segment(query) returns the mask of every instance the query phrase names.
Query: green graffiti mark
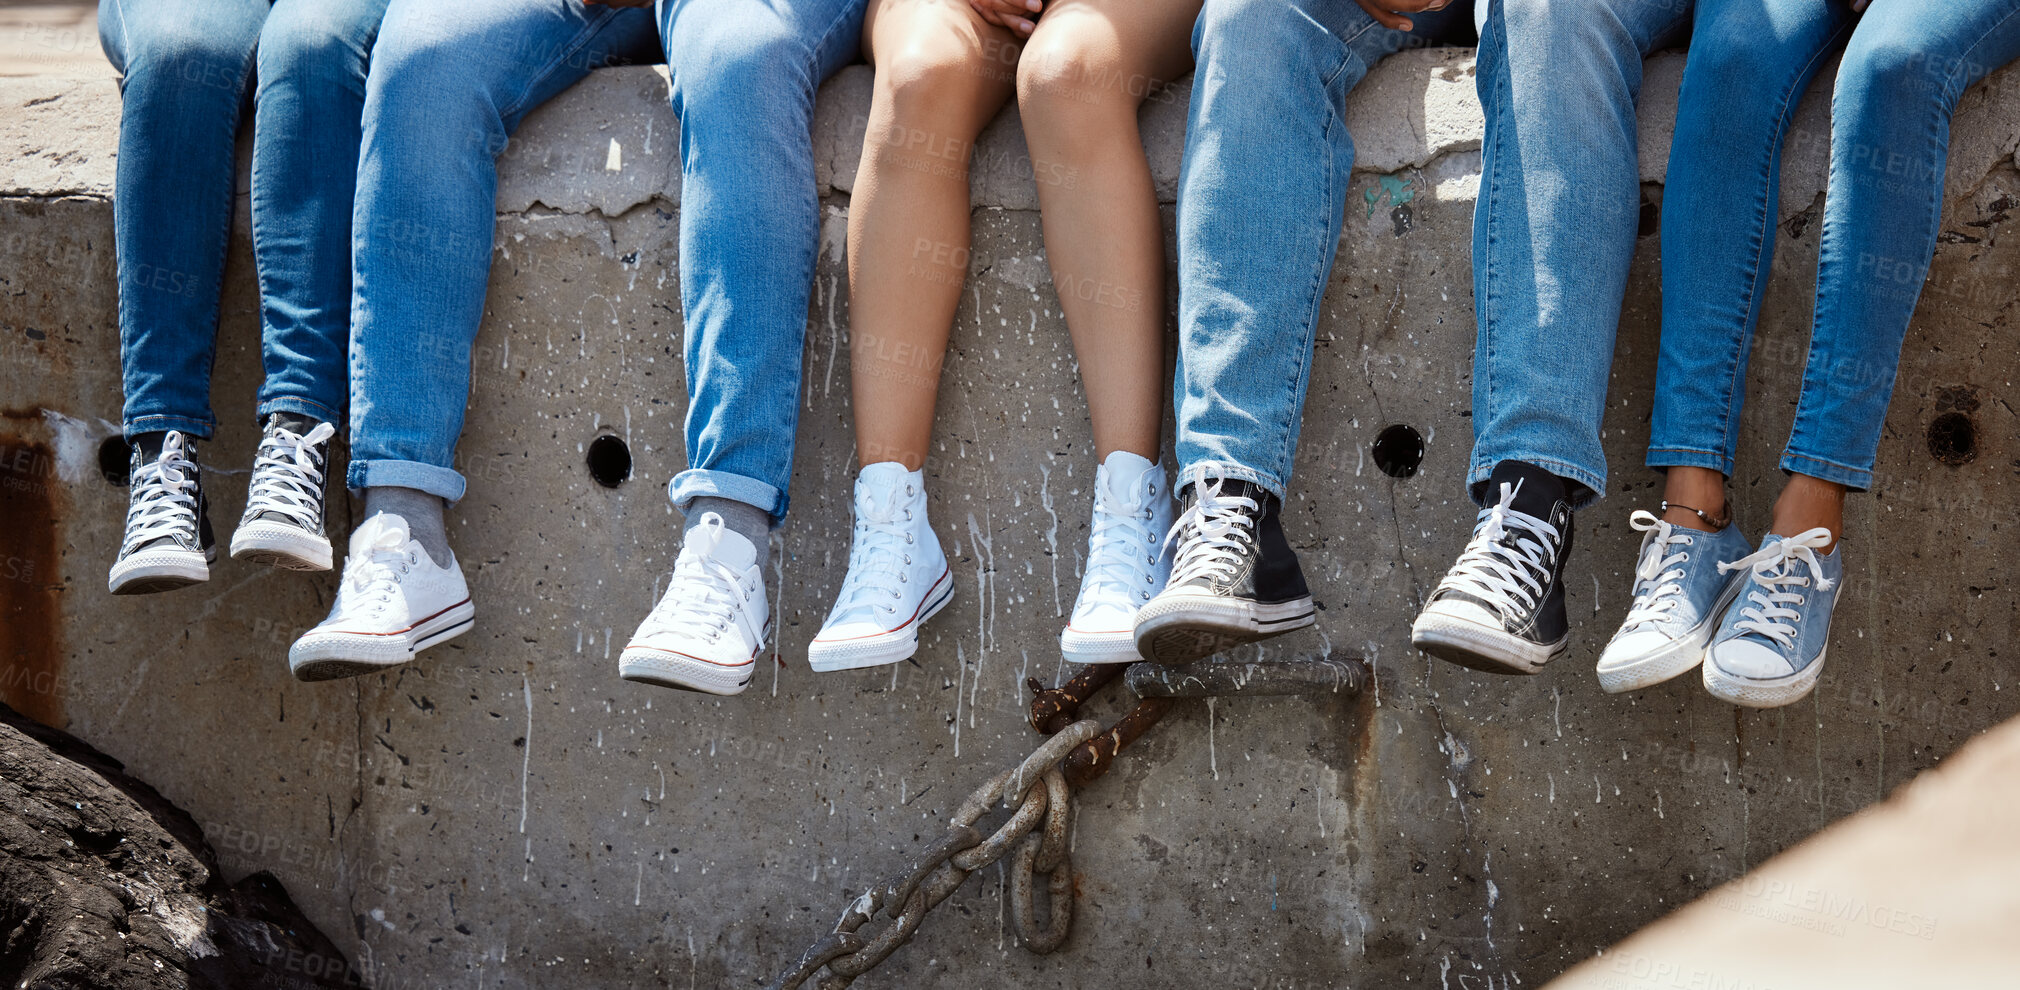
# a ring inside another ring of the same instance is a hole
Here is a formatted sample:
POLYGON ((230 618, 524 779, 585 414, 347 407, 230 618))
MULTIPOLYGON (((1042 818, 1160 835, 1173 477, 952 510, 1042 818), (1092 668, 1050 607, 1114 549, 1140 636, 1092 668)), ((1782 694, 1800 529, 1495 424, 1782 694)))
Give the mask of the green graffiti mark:
POLYGON ((1367 205, 1367 216, 1371 218, 1378 207, 1384 205, 1400 206, 1412 201, 1415 195, 1414 178, 1399 178, 1395 176, 1380 176, 1377 185, 1369 187, 1364 194, 1364 199, 1367 205))

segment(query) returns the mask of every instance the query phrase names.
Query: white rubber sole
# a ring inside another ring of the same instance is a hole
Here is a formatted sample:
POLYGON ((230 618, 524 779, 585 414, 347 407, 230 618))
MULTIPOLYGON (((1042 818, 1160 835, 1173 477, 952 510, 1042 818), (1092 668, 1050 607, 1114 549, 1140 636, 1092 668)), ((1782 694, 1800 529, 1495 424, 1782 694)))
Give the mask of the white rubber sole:
POLYGON ((1138 650, 1132 629, 1100 632, 1086 632, 1069 628, 1062 630, 1060 645, 1063 659, 1069 662, 1084 664, 1132 663, 1143 659, 1138 650))
POLYGON ((1154 663, 1171 664, 1189 663, 1238 646, 1313 625, 1316 611, 1309 596, 1271 605, 1203 593, 1168 593, 1157 596, 1137 611, 1133 639, 1140 658, 1154 663))
POLYGON ((1720 699, 1739 706, 1761 709, 1786 706, 1807 697, 1818 683, 1828 652, 1827 646, 1806 669, 1784 677, 1769 679, 1752 679, 1724 672, 1708 656, 1703 666, 1703 683, 1709 693, 1720 699))
POLYGON ((112 595, 129 595, 161 592, 207 581, 209 564, 215 562, 216 550, 214 546, 202 553, 177 549, 159 549, 140 552, 116 561, 109 574, 108 587, 112 595))
POLYGON ((1684 637, 1664 647, 1634 657, 1612 658, 1603 653, 1595 668, 1602 691, 1615 694, 1644 689, 1667 681, 1691 670, 1703 662, 1709 645, 1727 608, 1738 595, 1742 582, 1736 580, 1731 583, 1700 623, 1684 637))
POLYGON ((915 617, 899 628, 884 633, 843 640, 824 640, 817 637, 808 646, 809 667, 818 673, 865 668, 901 662, 913 656, 917 651, 920 626, 951 601, 954 589, 951 570, 946 570, 928 591, 915 617))
POLYGON ((1533 675, 1568 650, 1569 634, 1553 644, 1536 644, 1510 634, 1503 629, 1478 623, 1467 617, 1449 613, 1441 609, 1442 602, 1432 602, 1419 616, 1413 626, 1411 639, 1414 647, 1436 658, 1487 673, 1533 675))
POLYGON ((474 607, 468 598, 458 604, 445 609, 405 630, 385 633, 323 629, 319 627, 308 632, 292 646, 289 658, 290 670, 296 678, 305 681, 321 681, 367 674, 408 662, 421 652, 470 630, 474 624, 474 607))
POLYGON ((258 520, 238 526, 231 543, 231 556, 235 559, 297 571, 329 571, 333 561, 332 545, 326 537, 295 526, 263 520, 258 520))
POLYGON ((764 652, 773 630, 769 621, 764 636, 748 660, 738 664, 724 664, 707 660, 684 652, 632 643, 620 655, 619 671, 621 679, 656 686, 721 696, 733 696, 741 693, 752 680, 758 659, 764 652))

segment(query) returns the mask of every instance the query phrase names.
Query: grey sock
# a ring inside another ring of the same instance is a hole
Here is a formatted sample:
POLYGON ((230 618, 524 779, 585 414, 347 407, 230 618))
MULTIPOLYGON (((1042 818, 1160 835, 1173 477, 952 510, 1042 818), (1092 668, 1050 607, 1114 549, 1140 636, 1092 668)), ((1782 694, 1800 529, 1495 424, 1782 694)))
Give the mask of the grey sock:
POLYGON ((712 512, 722 517, 726 529, 748 538, 756 549, 756 562, 761 569, 767 561, 770 529, 769 511, 733 499, 718 497, 702 496, 693 499, 685 514, 683 533, 699 524, 703 516, 712 512))
POLYGON ((445 500, 437 496, 411 488, 374 486, 364 489, 364 518, 368 519, 382 512, 400 516, 407 522, 411 538, 420 542, 437 566, 448 567, 451 556, 444 523, 445 500))

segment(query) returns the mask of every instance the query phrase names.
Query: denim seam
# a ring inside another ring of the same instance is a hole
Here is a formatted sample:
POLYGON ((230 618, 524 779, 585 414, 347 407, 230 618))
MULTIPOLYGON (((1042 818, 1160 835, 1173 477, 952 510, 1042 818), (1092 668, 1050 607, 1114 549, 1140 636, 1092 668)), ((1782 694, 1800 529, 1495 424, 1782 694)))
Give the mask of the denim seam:
POLYGON ((272 411, 274 406, 280 403, 297 403, 311 407, 328 414, 323 420, 334 424, 341 422, 342 413, 316 400, 303 396, 288 394, 272 396, 258 404, 260 419, 272 411))
MULTIPOLYGON (((1500 197, 1500 173, 1488 168, 1486 187, 1475 218, 1484 228, 1482 239, 1485 257, 1475 266, 1480 304, 1476 313, 1477 340, 1474 373, 1476 388, 1484 382, 1485 408, 1490 411, 1495 408, 1494 347, 1494 321, 1491 317, 1495 301, 1494 259, 1496 242, 1493 205, 1500 197)), ((1505 24, 1498 19, 1499 9, 1490 5, 1488 26, 1498 39, 1495 52, 1496 69, 1500 68, 1506 59, 1505 24)), ((1490 112, 1485 115, 1489 121, 1503 119, 1503 126, 1494 129, 1492 146, 1483 146, 1483 166, 1487 150, 1497 158, 1501 157, 1506 129, 1505 114, 1490 112)), ((1503 105, 1500 72, 1489 70, 1490 101, 1497 112, 1503 105)), ((1481 433, 1481 410, 1475 408, 1473 424, 1476 440, 1473 459, 1476 469, 1482 467, 1478 439, 1481 433)))
POLYGON ((1785 449, 1779 466, 1786 472, 1800 474, 1843 485, 1856 490, 1870 490, 1873 480, 1873 471, 1869 468, 1859 468, 1828 459, 1785 449), (1801 468, 1813 466, 1835 473, 1838 477, 1824 477, 1801 468))
MULTIPOLYGON (((1293 395, 1303 399, 1308 382, 1315 341, 1315 327, 1324 303, 1325 288, 1333 265, 1318 263, 1328 259, 1328 248, 1337 244, 1339 234, 1336 226, 1348 205, 1340 202, 1338 210, 1329 210, 1330 219, 1318 222, 1319 238, 1306 310, 1298 327, 1299 339, 1305 345, 1296 353, 1290 383, 1293 395)), ((1345 124, 1330 96, 1331 89, 1358 55, 1343 43, 1339 63, 1323 77, 1322 91, 1326 94, 1327 122, 1322 139, 1326 156, 1321 165, 1321 176, 1329 182, 1337 165, 1331 138, 1335 128, 1344 128, 1345 124)), ((1279 424, 1271 476, 1288 478, 1294 468, 1296 433, 1304 412, 1303 402, 1299 401, 1288 408, 1279 424)))

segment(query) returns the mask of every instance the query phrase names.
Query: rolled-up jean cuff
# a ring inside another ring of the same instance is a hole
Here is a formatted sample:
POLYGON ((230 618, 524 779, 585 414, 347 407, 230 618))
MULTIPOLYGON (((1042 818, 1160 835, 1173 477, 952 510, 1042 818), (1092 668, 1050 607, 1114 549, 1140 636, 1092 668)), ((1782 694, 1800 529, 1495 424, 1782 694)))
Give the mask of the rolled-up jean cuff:
POLYGON ((1734 463, 1722 454, 1698 449, 1650 446, 1646 456, 1646 465, 1651 468, 1662 469, 1672 467, 1694 467, 1717 471, 1729 478, 1734 472, 1734 463))
POLYGON ((785 492, 767 483, 743 476, 721 471, 691 469, 679 473, 669 482, 668 495, 676 508, 685 514, 693 500, 700 497, 716 497, 730 499, 768 511, 773 527, 778 526, 785 518, 789 500, 785 492))
POLYGON ((1857 468, 1789 450, 1784 453, 1780 466, 1786 472, 1800 474, 1842 485, 1853 491, 1863 492, 1871 489, 1872 473, 1869 468, 1857 468))
POLYGON ((1177 490, 1181 491, 1203 479, 1237 480, 1249 482, 1269 491, 1281 500, 1286 497, 1287 485, 1285 480, 1270 473, 1250 468, 1231 462, 1203 461, 1182 466, 1178 476, 1177 490))
POLYGON ((451 469, 419 462, 400 460, 363 460, 353 459, 348 466, 347 485, 353 492, 373 487, 398 487, 414 489, 438 496, 452 503, 460 500, 466 492, 467 482, 463 475, 451 469))
POLYGON ((1603 469, 1598 472, 1544 455, 1518 452, 1489 455, 1486 451, 1475 450, 1474 464, 1468 477, 1468 495, 1476 505, 1484 507, 1488 504, 1487 484, 1495 466, 1504 461, 1516 461, 1542 468, 1561 478, 1583 486, 1583 491, 1572 491, 1572 510, 1583 510, 1603 497, 1606 478, 1603 469))
POLYGON ((129 440, 140 434, 154 432, 178 431, 201 440, 208 440, 214 435, 215 421, 178 416, 157 414, 140 416, 126 422, 122 431, 125 438, 129 440))
POLYGON ((295 396, 279 396, 260 403, 256 412, 256 418, 263 422, 267 416, 277 412, 284 412, 313 417, 319 421, 342 427, 342 413, 314 400, 295 396))

